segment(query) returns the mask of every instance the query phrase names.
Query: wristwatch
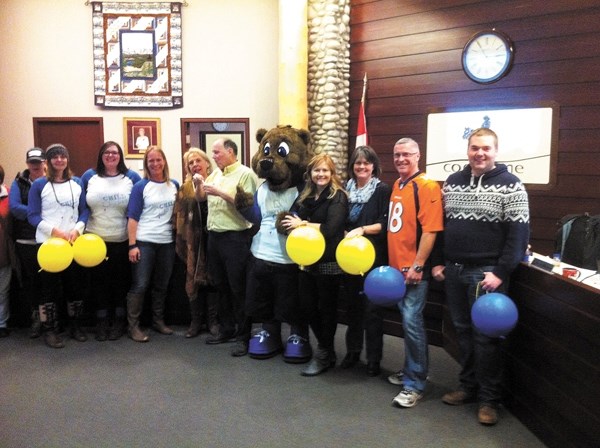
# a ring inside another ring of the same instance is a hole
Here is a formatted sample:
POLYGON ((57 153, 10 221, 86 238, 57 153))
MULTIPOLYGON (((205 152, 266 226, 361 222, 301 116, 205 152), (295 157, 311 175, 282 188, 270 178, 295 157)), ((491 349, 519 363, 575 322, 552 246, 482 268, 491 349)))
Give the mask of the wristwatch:
POLYGON ((419 273, 423 272, 423 270, 424 266, 420 265, 414 265, 413 268, 415 272, 419 273))

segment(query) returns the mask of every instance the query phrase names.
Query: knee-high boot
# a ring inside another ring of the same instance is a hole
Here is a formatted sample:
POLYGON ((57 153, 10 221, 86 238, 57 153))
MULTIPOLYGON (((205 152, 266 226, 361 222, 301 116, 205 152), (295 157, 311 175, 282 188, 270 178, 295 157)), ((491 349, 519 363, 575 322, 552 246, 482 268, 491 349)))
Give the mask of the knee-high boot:
POLYGON ((143 307, 144 294, 128 293, 126 298, 127 306, 128 334, 131 339, 137 342, 147 342, 149 339, 147 335, 140 329, 139 322, 143 307))
POLYGON ((81 326, 81 321, 83 313, 84 306, 83 301, 79 300, 78 301, 68 302, 67 305, 68 313, 70 321, 70 337, 80 342, 84 342, 87 341, 87 336, 81 326))
POLYGON ((192 338, 198 336, 200 333, 201 327, 202 313, 202 309, 200 301, 198 298, 189 301, 190 307, 191 320, 190 325, 185 335, 186 338, 192 338))
POLYGON ((152 292, 152 309, 153 329, 158 332, 165 335, 169 335, 173 334, 173 330, 171 328, 167 327, 164 321, 164 311, 166 298, 166 294, 161 292, 152 292))
POLYGON ((61 338, 56 331, 55 325, 56 319, 56 304, 52 302, 48 302, 39 306, 39 316, 44 337, 44 341, 47 346, 53 348, 63 348, 64 344, 61 338))
POLYGON ((218 294, 211 292, 209 292, 206 297, 207 309, 207 323, 208 329, 211 335, 216 336, 220 331, 218 316, 218 294))

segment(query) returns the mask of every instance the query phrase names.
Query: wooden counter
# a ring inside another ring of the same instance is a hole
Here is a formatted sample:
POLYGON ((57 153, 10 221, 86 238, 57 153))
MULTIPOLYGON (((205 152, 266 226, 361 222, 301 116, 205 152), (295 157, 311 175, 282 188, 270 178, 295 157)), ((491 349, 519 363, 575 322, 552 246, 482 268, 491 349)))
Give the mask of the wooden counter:
POLYGON ((513 275, 509 295, 515 302, 519 311, 519 321, 517 327, 507 339, 507 379, 506 402, 508 408, 533 432, 550 447, 600 447, 600 291, 587 285, 522 264, 513 275))

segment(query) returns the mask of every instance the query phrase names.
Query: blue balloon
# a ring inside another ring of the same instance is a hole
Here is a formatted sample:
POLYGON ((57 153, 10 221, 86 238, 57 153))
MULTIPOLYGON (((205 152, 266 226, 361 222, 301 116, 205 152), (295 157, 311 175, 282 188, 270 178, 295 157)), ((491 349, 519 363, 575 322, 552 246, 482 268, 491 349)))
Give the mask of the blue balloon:
POLYGON ((386 306, 397 305, 402 299, 406 292, 406 288, 403 274, 398 270, 389 266, 381 266, 372 270, 366 277, 364 283, 364 292, 369 301, 380 306, 386 306))
POLYGON ((518 319, 518 311, 516 306, 512 300, 506 295, 499 293, 491 293, 480 296, 474 303, 471 310, 471 316, 473 324, 479 332, 489 337, 502 337, 507 335, 516 326, 518 319))

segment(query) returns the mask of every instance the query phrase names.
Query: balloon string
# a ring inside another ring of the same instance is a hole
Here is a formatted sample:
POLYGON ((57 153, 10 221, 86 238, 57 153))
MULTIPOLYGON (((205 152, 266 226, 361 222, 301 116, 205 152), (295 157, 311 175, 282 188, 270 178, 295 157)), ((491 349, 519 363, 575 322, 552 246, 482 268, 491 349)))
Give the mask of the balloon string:
MULTIPOLYGON (((475 298, 476 300, 480 297, 481 283, 482 282, 478 282, 476 288, 475 298)), ((484 290, 485 294, 486 293, 488 292, 484 290)))

